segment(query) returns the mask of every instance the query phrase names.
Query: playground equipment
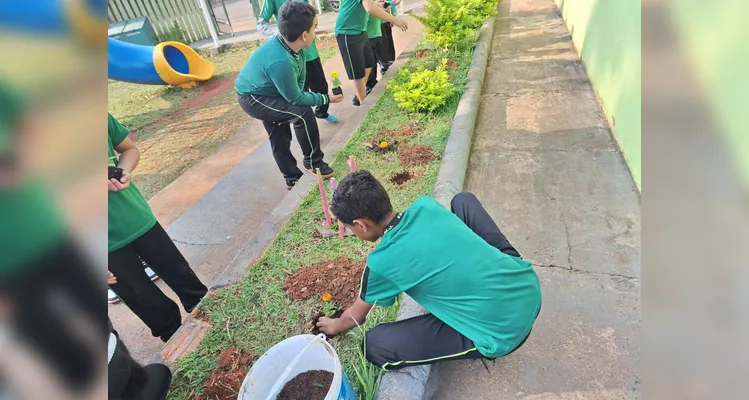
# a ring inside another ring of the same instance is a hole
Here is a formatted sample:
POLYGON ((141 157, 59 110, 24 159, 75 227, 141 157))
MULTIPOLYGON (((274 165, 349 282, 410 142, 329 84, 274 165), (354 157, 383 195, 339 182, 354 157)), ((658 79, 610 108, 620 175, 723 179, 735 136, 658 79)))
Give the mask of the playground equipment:
POLYGON ((215 66, 211 62, 204 59, 192 48, 182 43, 170 41, 161 43, 155 46, 136 45, 109 38, 108 43, 108 75, 111 79, 140 84, 161 85, 170 85, 184 87, 193 87, 197 82, 209 80, 215 72, 215 66))
POLYGON ((325 335, 300 335, 289 338, 275 345, 262 356, 253 366, 247 375, 239 392, 238 400, 274 400, 286 383, 301 373, 314 370, 322 370, 332 372, 334 376, 325 400, 356 400, 357 398, 352 386, 342 369, 340 360, 335 350, 325 339, 325 335))

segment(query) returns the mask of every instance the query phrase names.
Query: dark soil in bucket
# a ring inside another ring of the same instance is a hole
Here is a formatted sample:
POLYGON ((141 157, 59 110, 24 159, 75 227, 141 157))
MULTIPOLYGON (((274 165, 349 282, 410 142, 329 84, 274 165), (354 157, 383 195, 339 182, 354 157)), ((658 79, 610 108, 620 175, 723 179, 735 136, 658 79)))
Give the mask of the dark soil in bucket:
POLYGON ((437 157, 430 147, 421 145, 410 146, 404 144, 399 151, 399 160, 404 165, 409 166, 425 164, 433 160, 437 157))
POLYGON ((333 380, 334 374, 328 371, 314 370, 316 371, 310 371, 300 374, 295 377, 285 385, 275 400, 323 400, 328 392, 333 380))
POLYGON ((218 364, 206 381, 204 388, 203 394, 197 397, 196 400, 236 400, 243 381, 249 368, 254 362, 251 356, 244 354, 238 347, 230 347, 221 353, 218 364))
MULTIPOLYGON (((312 319, 310 323, 311 324, 311 328, 310 332, 315 335, 319 335, 321 332, 317 327, 316 325, 318 321, 321 317, 326 316, 321 312, 317 313, 312 319)), ((339 309, 329 318, 334 318, 332 319, 338 318, 342 315, 345 310, 343 309, 339 309)), ((326 337, 331 338, 332 338, 336 336, 337 335, 331 335, 326 337)))
POLYGON ((394 185, 399 186, 404 184, 414 178, 414 174, 408 171, 402 171, 404 172, 397 173, 393 175, 390 179, 390 182, 394 185))
POLYGON ((333 301, 342 308, 346 308, 354 302, 358 295, 361 278, 364 268, 365 262, 353 263, 346 256, 334 260, 303 268, 287 279, 282 287, 293 300, 306 300, 312 297, 320 298, 324 293, 330 293, 333 301))

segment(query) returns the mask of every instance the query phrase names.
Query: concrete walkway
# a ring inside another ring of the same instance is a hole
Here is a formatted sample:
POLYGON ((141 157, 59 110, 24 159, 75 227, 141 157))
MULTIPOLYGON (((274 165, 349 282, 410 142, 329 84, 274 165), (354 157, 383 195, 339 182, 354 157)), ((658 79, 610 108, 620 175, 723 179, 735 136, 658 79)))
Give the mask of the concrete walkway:
POLYGON ((460 361, 438 364, 432 370, 428 391, 434 400, 473 399, 640 399, 639 359, 640 295, 640 201, 635 186, 610 131, 567 31, 552 0, 502 0, 483 95, 482 104, 470 159, 466 189, 475 193, 524 257, 533 262, 542 284, 543 308, 528 342, 517 352, 487 364, 488 369, 479 361, 460 361))
MULTIPOLYGON (((150 201, 153 210, 172 238, 203 282, 208 286, 226 268, 288 192, 282 177, 273 159, 267 135, 260 121, 252 120, 244 127, 212 156, 208 157, 189 170, 150 201)), ((123 303, 109 307, 109 317, 136 360, 147 361, 164 347, 158 338, 152 337, 150 331, 123 303)), ((342 103, 332 105, 329 111, 341 120, 335 125, 320 121, 321 144, 323 148, 336 136, 340 129, 358 108, 351 104, 352 82, 342 78, 342 88, 347 97, 342 103)), ((408 17, 409 31, 394 30, 394 42, 398 55, 411 43, 420 39, 424 29, 415 18, 408 17)), ((345 71, 339 54, 324 64, 325 71, 345 71)), ((295 137, 292 150, 301 168, 301 153, 295 137)), ((174 300, 176 295, 160 280, 157 285, 174 300)))

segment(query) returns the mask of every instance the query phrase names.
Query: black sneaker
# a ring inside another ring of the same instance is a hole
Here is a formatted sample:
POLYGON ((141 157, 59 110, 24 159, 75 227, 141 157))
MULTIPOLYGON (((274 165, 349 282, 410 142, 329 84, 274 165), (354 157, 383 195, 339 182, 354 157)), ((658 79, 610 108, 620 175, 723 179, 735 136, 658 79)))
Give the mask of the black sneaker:
POLYGON ((296 184, 299 180, 301 178, 295 178, 291 179, 287 179, 286 182, 287 190, 291 190, 296 184))
POLYGON ((360 102, 357 96, 355 95, 354 95, 352 100, 352 104, 357 107, 360 106, 360 102))
MULTIPOLYGON (((334 170, 327 164, 323 162, 319 164, 321 165, 315 165, 315 168, 321 169, 320 170, 320 172, 323 179, 327 179, 333 176, 334 174, 334 170)), ((309 173, 313 175, 317 175, 315 169, 309 167, 305 166, 305 170, 309 173)))

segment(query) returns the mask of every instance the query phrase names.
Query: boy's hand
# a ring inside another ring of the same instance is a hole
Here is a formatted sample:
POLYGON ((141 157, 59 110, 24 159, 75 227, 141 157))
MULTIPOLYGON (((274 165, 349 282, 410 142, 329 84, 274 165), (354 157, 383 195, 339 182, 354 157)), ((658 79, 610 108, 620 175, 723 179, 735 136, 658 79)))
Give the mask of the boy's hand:
POLYGON ((115 275, 112 272, 108 271, 108 285, 112 285, 117 283, 117 279, 115 275))
POLYGON ((115 179, 109 179, 108 186, 108 190, 116 192, 122 191, 126 189, 130 186, 131 178, 130 174, 127 171, 123 171, 122 177, 119 181, 115 179))
POLYGON ((393 24, 399 28, 403 31, 407 31, 408 27, 408 25, 405 19, 401 17, 396 17, 394 21, 393 20, 393 24))
POLYGON ((340 320, 339 318, 332 319, 328 317, 320 317, 316 325, 321 332, 329 336, 336 335, 342 332, 339 326, 340 320))
POLYGON ((344 95, 342 94, 337 95, 333 94, 334 95, 329 95, 329 99, 331 104, 335 103, 339 103, 344 99, 344 95))

